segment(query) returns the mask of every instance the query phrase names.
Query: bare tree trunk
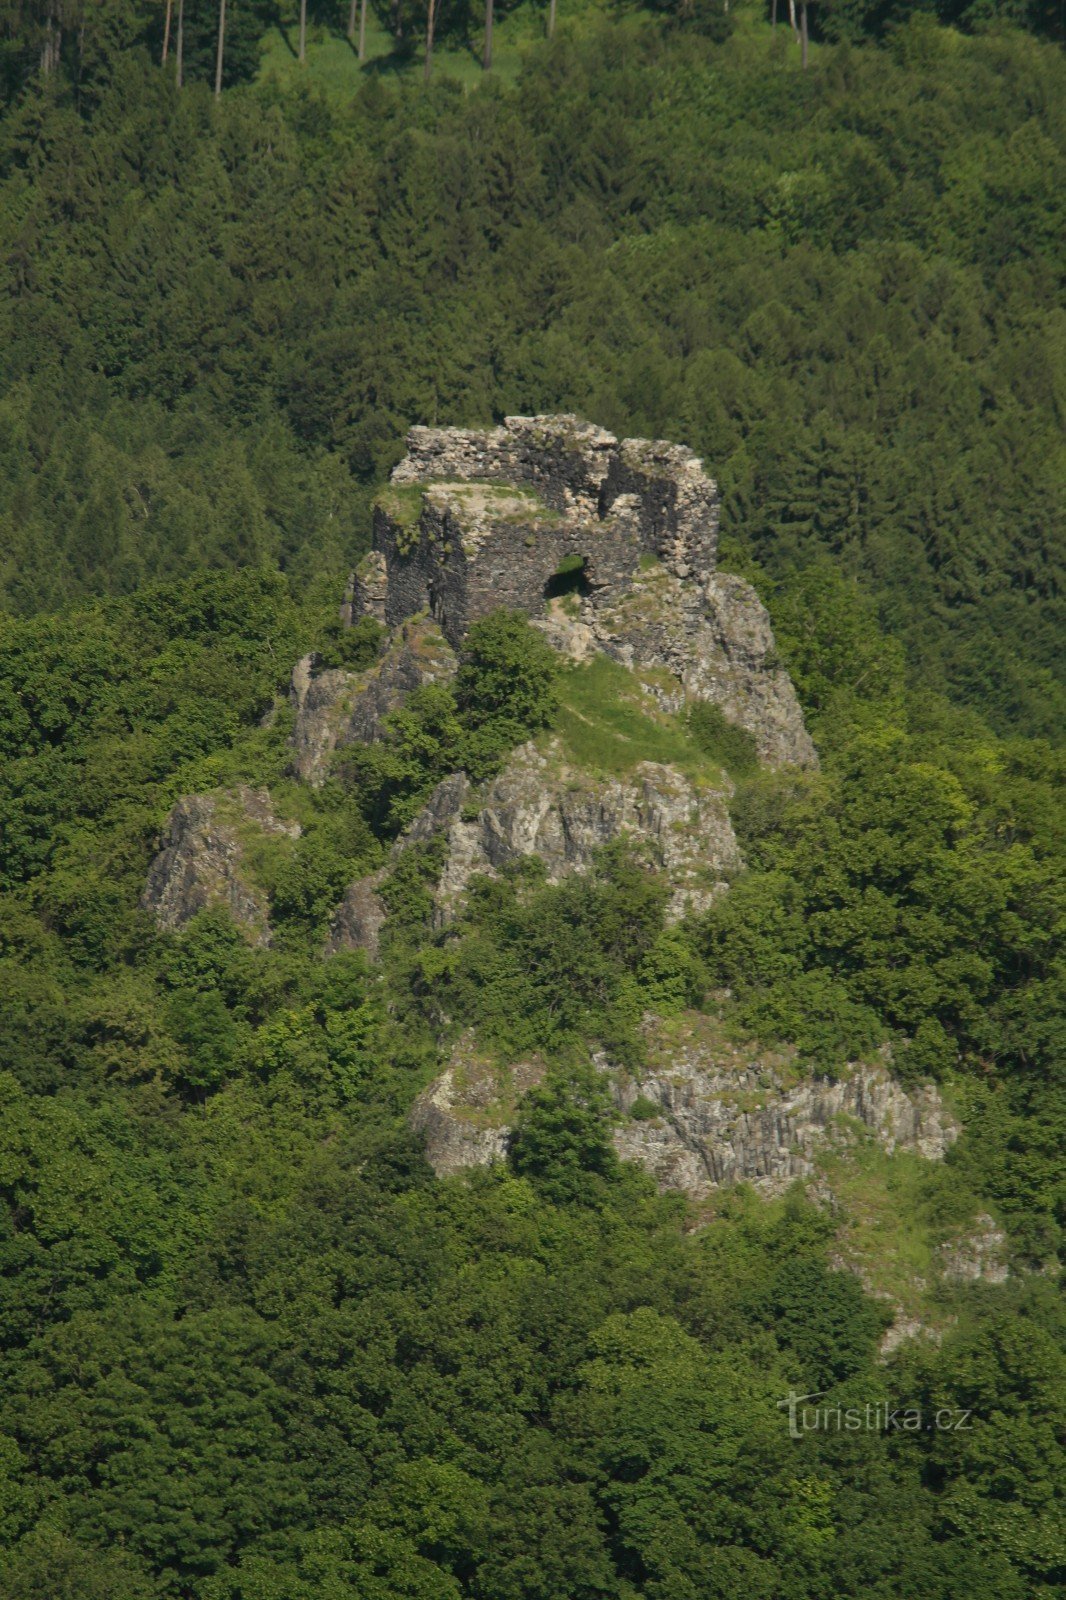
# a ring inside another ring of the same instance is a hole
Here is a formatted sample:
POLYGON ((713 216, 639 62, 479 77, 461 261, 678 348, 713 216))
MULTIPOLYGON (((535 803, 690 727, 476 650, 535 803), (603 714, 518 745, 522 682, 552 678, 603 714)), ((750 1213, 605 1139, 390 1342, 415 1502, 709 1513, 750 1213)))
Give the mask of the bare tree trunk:
POLYGON ((795 0, 789 0, 789 14, 790 24, 797 42, 800 40, 800 33, 797 21, 795 0))
POLYGON ((358 61, 363 62, 365 58, 365 40, 366 30, 367 0, 360 0, 359 27, 358 52, 358 61))
POLYGON ((486 0, 485 19, 485 36, 483 60, 483 70, 487 71, 491 69, 492 65, 493 31, 494 13, 494 0, 486 0))
POLYGON ((424 80, 428 82, 431 76, 436 8, 436 0, 428 0, 427 19, 427 30, 424 69, 424 80))
POLYGON ((165 24, 162 51, 161 64, 165 65, 168 58, 171 27, 172 9, 172 0, 166 0, 165 24))
POLYGON ((178 0, 177 36, 176 41, 176 85, 179 90, 183 87, 183 72, 184 0, 178 0))
POLYGON ((801 65, 803 70, 807 70, 808 60, 808 15, 807 0, 802 0, 801 7, 801 65))
POLYGON ((226 5, 226 0, 219 0, 219 15, 214 95, 217 99, 221 96, 224 56, 224 44, 226 5))
POLYGON ((773 30, 776 31, 777 23, 777 16, 778 0, 772 0, 771 11, 771 25, 773 30))
POLYGON ((350 0, 347 30, 346 36, 350 43, 355 43, 358 8, 358 0, 350 0))
POLYGON ((557 0, 550 0, 547 36, 551 38, 554 34, 556 19, 556 8, 557 0))
POLYGON ((299 38, 298 57, 301 63, 306 60, 306 33, 307 11, 307 0, 300 0, 299 19, 299 38))
POLYGON ((47 77, 58 67, 61 53, 62 35, 55 2, 49 6, 45 22, 45 33, 40 52, 40 67, 42 76, 47 77))

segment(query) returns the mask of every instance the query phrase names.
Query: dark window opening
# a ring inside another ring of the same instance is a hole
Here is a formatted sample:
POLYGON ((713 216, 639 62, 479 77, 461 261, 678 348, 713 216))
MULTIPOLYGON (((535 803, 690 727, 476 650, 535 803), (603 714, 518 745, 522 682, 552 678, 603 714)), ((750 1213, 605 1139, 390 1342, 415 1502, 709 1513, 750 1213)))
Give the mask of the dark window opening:
POLYGON ((564 558, 556 571, 547 581, 544 587, 545 598, 549 600, 569 595, 585 596, 591 593, 592 586, 589 580, 587 568, 587 558, 579 555, 572 555, 564 558))

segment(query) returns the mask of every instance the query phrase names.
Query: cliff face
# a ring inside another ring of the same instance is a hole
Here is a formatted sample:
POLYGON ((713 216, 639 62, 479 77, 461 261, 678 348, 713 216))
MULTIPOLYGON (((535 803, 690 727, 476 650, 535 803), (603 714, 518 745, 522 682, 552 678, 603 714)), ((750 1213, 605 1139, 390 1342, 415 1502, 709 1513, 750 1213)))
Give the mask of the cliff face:
MULTIPOLYGON (((602 1055, 596 1062, 609 1079, 618 1116, 613 1140, 620 1156, 644 1166, 661 1190, 676 1190, 700 1201, 717 1189, 746 1180, 766 1195, 780 1194, 796 1179, 813 1178, 820 1154, 870 1138, 887 1153, 908 1149, 928 1160, 940 1160, 957 1137, 958 1128, 932 1084, 906 1092, 881 1064, 856 1064, 838 1081, 798 1074, 786 1055, 764 1052, 755 1056, 730 1045, 705 1024, 687 1030, 648 1019, 649 1062, 636 1079, 616 1068, 602 1055)), ((484 1073, 470 1081, 453 1062, 418 1102, 435 1107, 427 1156, 436 1167, 438 1150, 446 1153, 441 1173, 498 1159, 506 1151, 514 1105, 524 1091, 524 1082, 497 1068, 489 1094, 484 1073), (465 1139, 461 1132, 476 1111, 479 1139, 465 1139), (477 1084, 469 1098, 467 1081, 477 1084)), ((417 1112, 413 1125, 429 1130, 422 1111, 417 1112)))
POLYGON ((177 929, 208 906, 223 905, 254 944, 268 944, 271 938, 265 896, 255 886, 248 871, 246 848, 250 838, 276 836, 293 839, 300 835, 299 824, 276 818, 267 791, 243 787, 219 794, 187 796, 178 802, 169 814, 160 849, 151 866, 141 903, 164 929, 177 929))
POLYGON ((383 718, 398 708, 415 688, 453 676, 457 659, 433 622, 424 619, 402 625, 378 662, 363 673, 331 668, 315 675, 312 656, 303 658, 294 670, 290 695, 296 714, 292 743, 292 769, 298 777, 318 788, 329 774, 334 751, 352 743, 369 743, 378 737, 383 718))
POLYGON ((624 593, 583 609, 583 615, 599 648, 633 669, 662 668, 673 678, 673 685, 651 687, 664 708, 673 712, 694 701, 712 702, 726 717, 752 735, 760 760, 769 767, 818 765, 790 676, 777 661, 769 617, 751 586, 739 578, 718 571, 699 583, 685 582, 661 566, 640 571, 624 593))
POLYGON ((531 743, 519 748, 483 795, 474 818, 465 813, 471 790, 461 776, 441 784, 407 839, 425 838, 443 828, 448 837, 448 856, 437 894, 443 915, 451 913, 473 874, 491 872, 522 856, 537 855, 544 862, 549 883, 591 867, 596 850, 624 834, 672 886, 671 916, 704 909, 743 865, 726 807, 726 792, 696 785, 675 767, 643 761, 625 778, 597 779, 566 761, 559 741, 551 740, 543 750, 531 743))
POLYGON ((704 1052, 677 1048, 668 1066, 651 1069, 636 1082, 617 1081, 615 1102, 626 1117, 614 1136, 619 1153, 646 1166, 662 1190, 676 1189, 700 1199, 715 1188, 744 1180, 767 1194, 781 1193, 797 1178, 812 1177, 818 1152, 829 1144, 846 1144, 856 1131, 871 1136, 889 1155, 898 1149, 913 1150, 931 1161, 941 1159, 958 1132, 932 1085, 907 1093, 882 1066, 859 1065, 840 1081, 812 1078, 789 1084, 771 1069, 741 1069, 709 1059, 704 1052), (630 1114, 638 1100, 655 1110, 635 1121, 630 1114))
MULTIPOLYGON (((382 721, 417 685, 449 676, 470 621, 504 604, 523 609, 561 656, 580 663, 602 651, 633 671, 640 689, 671 715, 704 700, 752 735, 759 758, 770 766, 818 763, 790 679, 776 659, 769 618, 749 584, 715 570, 718 506, 717 488, 690 450, 659 442, 623 440, 571 417, 512 418, 492 430, 414 428, 407 453, 375 511, 375 547, 352 575, 343 609, 348 621, 366 613, 393 626, 392 642, 371 672, 313 671, 307 659, 294 676, 293 768, 308 782, 322 783, 338 747, 378 737, 382 721)), ((644 761, 623 778, 597 777, 567 760, 558 741, 518 749, 486 792, 475 794, 461 772, 444 781, 397 849, 443 831, 449 850, 437 897, 441 921, 452 916, 471 876, 534 853, 545 862, 549 881, 587 869, 597 848, 624 833, 671 882, 670 917, 704 909, 743 865, 728 815, 729 781, 699 784, 672 766, 644 761)), ((379 876, 352 884, 334 919, 328 949, 359 947, 375 953, 384 915, 379 876)))
POLYGON ((503 1071, 478 1052, 472 1036, 466 1035, 457 1043, 446 1070, 417 1097, 409 1118, 410 1127, 424 1137, 427 1158, 438 1176, 449 1176, 470 1167, 490 1165, 506 1156, 512 1120, 519 1100, 544 1078, 544 1065, 539 1061, 521 1062, 503 1071))

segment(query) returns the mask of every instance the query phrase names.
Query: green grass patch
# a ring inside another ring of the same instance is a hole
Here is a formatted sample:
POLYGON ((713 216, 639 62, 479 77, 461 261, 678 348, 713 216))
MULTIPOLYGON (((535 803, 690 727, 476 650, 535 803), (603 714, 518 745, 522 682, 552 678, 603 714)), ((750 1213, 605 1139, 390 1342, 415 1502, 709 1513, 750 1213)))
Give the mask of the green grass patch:
POLYGON ((908 1311, 928 1321, 936 1321, 937 1247, 954 1233, 965 1228, 984 1206, 953 1166, 929 1161, 912 1151, 898 1151, 890 1156, 869 1136, 840 1152, 826 1152, 817 1164, 826 1177, 840 1208, 839 1244, 845 1259, 861 1267, 869 1286, 898 1300, 908 1311))
POLYGON ((396 525, 405 531, 412 532, 417 529, 421 513, 425 484, 390 484, 379 492, 375 502, 396 525))
MULTIPOLYGON (((342 32, 315 26, 308 29, 306 62, 297 59, 297 25, 272 28, 264 38, 259 78, 289 90, 305 84, 338 103, 348 101, 367 77, 422 81, 424 70, 424 42, 421 37, 398 49, 392 33, 370 6, 366 22, 366 58, 360 64, 356 50, 342 32)), ((447 79, 471 89, 489 77, 508 83, 515 81, 529 51, 546 47, 547 4, 526 3, 506 15, 496 17, 493 38, 493 67, 488 75, 482 67, 483 29, 475 25, 465 38, 456 33, 438 37, 433 56, 432 79, 447 79)), ((573 0, 559 0, 557 26, 585 28, 589 7, 573 0)))
POLYGON ((567 670, 559 678, 559 710, 555 725, 573 762, 592 772, 615 776, 626 773, 643 760, 676 766, 688 775, 720 783, 722 769, 701 750, 680 719, 658 711, 630 671, 603 654, 587 663, 567 670))

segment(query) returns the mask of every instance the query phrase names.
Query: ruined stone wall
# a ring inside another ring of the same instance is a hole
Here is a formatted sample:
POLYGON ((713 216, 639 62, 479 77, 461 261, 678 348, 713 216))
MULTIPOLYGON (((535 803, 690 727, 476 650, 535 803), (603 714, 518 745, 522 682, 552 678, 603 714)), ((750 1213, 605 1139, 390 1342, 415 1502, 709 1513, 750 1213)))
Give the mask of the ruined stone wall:
MULTIPOLYGON (((396 486, 427 485, 417 527, 403 525, 380 506, 375 511, 374 546, 388 568, 384 618, 392 626, 423 609, 431 610, 451 643, 457 646, 472 620, 504 605, 536 613, 542 606, 546 585, 566 558, 581 557, 590 591, 606 598, 625 589, 639 569, 642 554, 653 554, 680 578, 709 576, 714 568, 718 519, 718 490, 690 450, 663 442, 618 439, 571 416, 507 419, 503 427, 487 430, 415 428, 409 433, 409 453, 392 475, 396 486), (477 507, 457 491, 464 485, 512 485, 530 504, 495 513, 489 496, 477 507)), ((369 608, 370 588, 356 585, 353 607, 369 608)))
POLYGON ((401 528, 381 506, 375 506, 373 518, 373 535, 374 551, 384 556, 387 576, 384 617, 387 627, 394 628, 408 618, 428 608, 431 582, 437 568, 429 541, 420 525, 415 529, 401 528))
POLYGON ((682 446, 642 440, 624 440, 611 460, 605 491, 606 504, 613 506, 623 496, 629 497, 639 523, 642 550, 657 557, 678 577, 705 576, 713 572, 716 561, 719 503, 716 485, 704 474, 700 460, 682 446))

